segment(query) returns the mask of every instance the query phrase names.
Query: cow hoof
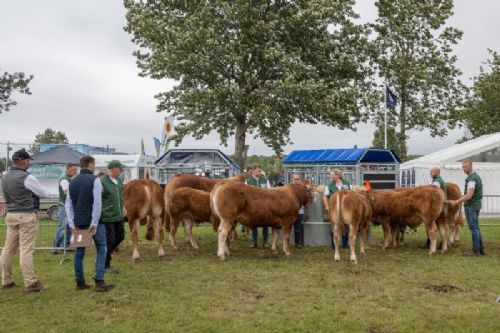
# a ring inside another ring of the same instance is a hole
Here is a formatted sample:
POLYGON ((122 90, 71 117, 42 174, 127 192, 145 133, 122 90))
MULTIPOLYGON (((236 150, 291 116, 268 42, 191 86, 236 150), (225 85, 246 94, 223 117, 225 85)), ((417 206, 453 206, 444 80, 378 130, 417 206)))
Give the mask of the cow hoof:
POLYGON ((225 260, 225 256, 219 256, 219 260, 222 262, 226 261, 225 260))
POLYGON ((291 253, 290 252, 286 253, 285 251, 285 256, 287 256, 287 257, 291 255, 291 253))
POLYGON ((365 255, 366 257, 366 253, 365 252, 361 252, 360 255, 364 257, 365 255))
POLYGON ((166 255, 161 255, 157 258, 159 258, 159 261, 164 261, 168 258, 167 257, 166 255))
POLYGON ((133 258, 132 261, 134 264, 137 263, 141 262, 140 261, 140 258, 133 258))
POLYGON ((353 264, 357 264, 357 260, 356 259, 352 260, 351 258, 351 263, 353 264))
POLYGON ((200 249, 199 246, 195 245, 197 246, 192 246, 193 249, 198 251, 200 249))
POLYGON ((340 257, 337 253, 334 257, 334 259, 337 263, 338 262, 340 261, 340 257))

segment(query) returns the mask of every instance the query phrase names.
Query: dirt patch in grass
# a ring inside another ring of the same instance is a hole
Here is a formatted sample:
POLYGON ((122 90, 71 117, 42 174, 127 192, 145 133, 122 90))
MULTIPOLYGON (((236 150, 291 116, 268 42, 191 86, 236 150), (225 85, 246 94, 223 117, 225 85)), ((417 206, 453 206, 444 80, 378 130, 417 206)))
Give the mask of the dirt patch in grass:
POLYGON ((424 289, 431 291, 441 293, 448 293, 456 291, 462 292, 465 291, 463 288, 453 285, 449 284, 427 284, 424 289))
POLYGON ((242 288, 237 291, 236 297, 239 299, 244 300, 254 300, 259 301, 263 299, 264 298, 264 294, 258 291, 249 289, 247 288, 242 288))

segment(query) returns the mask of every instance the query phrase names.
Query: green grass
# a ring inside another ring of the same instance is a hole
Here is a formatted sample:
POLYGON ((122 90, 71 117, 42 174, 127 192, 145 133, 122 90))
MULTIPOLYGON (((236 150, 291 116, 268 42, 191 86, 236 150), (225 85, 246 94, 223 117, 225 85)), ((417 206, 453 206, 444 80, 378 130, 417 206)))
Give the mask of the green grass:
MULTIPOLYGON (((292 257, 286 258, 282 253, 274 257, 269 250, 248 250, 249 240, 242 237, 232 245, 232 255, 227 262, 219 262, 215 254, 217 241, 208 226, 195 228, 194 232, 200 239, 201 250, 197 253, 181 242, 179 251, 175 252, 166 246, 168 261, 157 261, 155 244, 141 240, 141 263, 132 264, 129 234, 114 259, 114 265, 121 274, 105 277, 118 286, 110 293, 98 294, 91 290, 75 291, 72 261, 59 265, 59 257, 42 250, 35 254, 36 274, 49 289, 40 294, 23 294, 22 287, 0 292, 0 332, 271 332, 498 332, 500 327, 500 304, 494 301, 500 293, 500 227, 482 227, 487 256, 475 258, 462 257, 462 252, 470 248, 470 234, 466 227, 461 230, 461 243, 446 254, 429 258, 426 252, 416 247, 425 240, 425 232, 420 228, 417 234, 407 234, 407 244, 401 248, 381 251, 381 228, 374 228, 373 243, 357 265, 350 264, 347 250, 341 251, 342 263, 333 263, 333 252, 327 247, 292 249, 292 257)), ((92 250, 86 259, 86 279, 91 281, 95 256, 92 250)), ((23 284, 16 260, 15 271, 16 283, 23 284)), ((500 219, 481 222, 500 224, 500 219)))

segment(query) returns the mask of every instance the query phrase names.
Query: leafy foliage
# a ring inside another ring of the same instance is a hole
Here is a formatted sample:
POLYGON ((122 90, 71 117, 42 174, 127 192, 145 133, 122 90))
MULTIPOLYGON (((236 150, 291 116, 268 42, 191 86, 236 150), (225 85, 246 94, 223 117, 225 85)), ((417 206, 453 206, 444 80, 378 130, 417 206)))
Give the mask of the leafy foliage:
POLYGON ((34 153, 39 153, 39 144, 67 144, 68 140, 65 133, 61 131, 56 131, 48 127, 44 132, 40 133, 35 136, 34 144, 29 149, 34 153))
POLYGON ((489 71, 485 71, 482 67, 479 76, 475 77, 472 89, 473 94, 467 102, 465 111, 463 117, 468 128, 474 136, 479 136, 496 132, 500 132, 500 54, 491 50, 490 51, 492 58, 487 60, 486 64, 488 67, 489 71))
POLYGON ((400 129, 398 133, 401 158, 406 160, 408 131, 430 129, 431 136, 444 136, 448 129, 455 127, 461 115, 466 88, 459 78, 461 72, 456 66, 457 57, 453 54, 452 46, 461 39, 462 32, 455 28, 446 26, 446 21, 453 13, 453 0, 422 1, 402 0, 377 0, 376 5, 380 15, 372 26, 376 33, 375 43, 379 49, 377 63, 380 77, 395 89, 401 106, 394 114, 400 129))
POLYGON ((0 113, 9 111, 11 107, 17 105, 17 103, 12 97, 12 93, 16 91, 23 94, 31 95, 31 93, 28 86, 29 82, 33 79, 33 75, 27 76, 23 72, 18 72, 11 74, 5 72, 0 75, 0 113))
POLYGON ((204 1, 156 1, 140 2, 125 0, 127 23, 125 30, 134 35, 132 41, 140 47, 134 52, 141 75, 157 79, 170 78, 179 82, 171 91, 158 94, 158 111, 172 112, 179 121, 173 139, 178 145, 188 133, 198 140, 215 129, 224 145, 229 137, 235 135, 235 159, 242 166, 247 134, 259 137, 279 155, 284 145, 290 142, 289 129, 296 122, 325 124, 349 129, 365 117, 364 108, 375 102, 370 90, 372 73, 368 55, 370 51, 366 27, 352 22, 358 16, 352 11, 353 0, 270 1, 266 0, 204 1))

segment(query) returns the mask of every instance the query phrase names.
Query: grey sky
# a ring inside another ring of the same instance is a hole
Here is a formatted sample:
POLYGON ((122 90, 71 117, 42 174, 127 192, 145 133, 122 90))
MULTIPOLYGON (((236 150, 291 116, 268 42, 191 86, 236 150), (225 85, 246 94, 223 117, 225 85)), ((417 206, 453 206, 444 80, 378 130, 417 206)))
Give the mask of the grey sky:
MULTIPOLYGON (((166 80, 158 81, 139 77, 132 52, 135 48, 128 34, 122 29, 125 24, 125 11, 121 1, 108 0, 48 1, 0 0, 0 69, 9 72, 21 71, 36 75, 31 85, 32 96, 15 95, 19 104, 9 112, 0 115, 0 141, 32 142, 35 135, 48 127, 66 132, 71 142, 85 143, 100 146, 109 145, 125 152, 139 152, 141 136, 145 141, 147 153, 154 154, 153 137, 160 137, 164 114, 155 112, 156 101, 153 97, 156 93, 169 89, 174 83, 166 80)), ((480 64, 488 58, 487 48, 499 50, 500 42, 500 20, 496 17, 500 10, 500 0, 455 0, 455 14, 448 23, 464 31, 463 39, 456 49, 465 83, 470 84, 470 78, 478 74, 480 64)), ((359 124, 357 132, 343 131, 328 126, 296 124, 291 131, 292 145, 285 147, 285 153, 295 149, 339 148, 351 147, 356 144, 360 147, 370 146, 374 129, 372 124, 359 124)), ((462 134, 463 130, 453 130, 446 138, 430 138, 427 132, 412 132, 409 142, 410 153, 425 154, 453 144, 462 134)), ((362 16, 363 21, 373 20, 377 15, 373 0, 358 0, 355 10, 362 16)), ((181 147, 220 147, 217 135, 210 135, 200 141, 186 137, 181 147)), ((260 141, 247 138, 250 148, 250 154, 272 154, 271 150, 260 141)), ((229 140, 229 146, 221 148, 228 153, 233 153, 233 140, 229 140)), ((0 156, 5 156, 5 148, 0 146, 0 156)))

